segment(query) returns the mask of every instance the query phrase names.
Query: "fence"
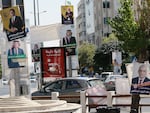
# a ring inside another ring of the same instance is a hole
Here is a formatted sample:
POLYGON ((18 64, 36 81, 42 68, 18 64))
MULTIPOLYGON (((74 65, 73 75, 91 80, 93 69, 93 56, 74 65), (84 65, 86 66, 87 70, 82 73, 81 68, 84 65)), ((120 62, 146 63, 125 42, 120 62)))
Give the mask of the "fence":
MULTIPOLYGON (((91 96, 87 95, 85 91, 81 91, 79 96, 76 95, 72 96, 59 96, 59 93, 57 92, 52 92, 52 95, 50 96, 34 96, 33 95, 32 100, 49 99, 55 100, 67 98, 80 98, 80 103, 82 106, 82 113, 87 113, 89 112, 89 108, 95 108, 99 106, 108 106, 112 107, 110 106, 119 107, 130 107, 131 105, 131 103, 124 103, 126 104, 118 103, 113 103, 113 100, 119 98, 131 98, 131 95, 129 94, 125 95, 124 93, 124 95, 120 94, 122 95, 117 94, 113 95, 110 93, 107 94, 109 95, 97 96, 91 96), (107 99, 107 103, 105 104, 89 104, 88 101, 89 98, 105 98, 107 99)), ((150 105, 150 103, 141 103, 139 104, 140 108, 140 113, 142 113, 141 110, 142 112, 142 107, 149 107, 150 105)), ((150 98, 150 95, 146 95, 148 96, 141 96, 141 98, 150 98)))

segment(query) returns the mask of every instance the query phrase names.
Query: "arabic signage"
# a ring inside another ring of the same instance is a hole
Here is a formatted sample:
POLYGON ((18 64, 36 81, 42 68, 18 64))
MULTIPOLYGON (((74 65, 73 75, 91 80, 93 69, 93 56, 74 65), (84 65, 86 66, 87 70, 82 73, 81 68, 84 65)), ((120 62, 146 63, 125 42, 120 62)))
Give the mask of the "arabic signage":
POLYGON ((39 49, 41 50, 41 66, 42 78, 50 78, 48 77, 57 78, 64 78, 66 75, 66 63, 65 48, 63 47, 52 47, 48 48, 43 48, 39 49))

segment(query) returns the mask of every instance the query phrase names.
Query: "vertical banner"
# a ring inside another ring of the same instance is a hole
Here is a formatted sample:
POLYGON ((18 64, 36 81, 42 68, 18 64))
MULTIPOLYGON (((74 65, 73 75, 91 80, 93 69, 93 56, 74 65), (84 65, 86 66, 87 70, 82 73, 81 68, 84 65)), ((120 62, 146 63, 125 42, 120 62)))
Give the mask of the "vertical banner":
POLYGON ((55 78, 64 78, 66 75, 66 63, 65 48, 61 47, 53 47, 49 48, 43 48, 39 49, 41 50, 41 69, 42 77, 45 83, 46 79, 55 78))
POLYGON ((7 48, 8 46, 7 51, 7 59, 8 67, 11 68, 16 68, 25 67, 26 65, 26 54, 25 43, 22 41, 18 39, 19 40, 15 40, 10 42, 8 42, 7 48))
POLYGON ((40 60, 40 53, 41 43, 33 43, 31 44, 32 52, 32 62, 39 62, 40 60))
POLYGON ((60 30, 61 44, 61 46, 66 47, 66 54, 67 56, 76 55, 77 54, 76 49, 77 44, 75 34, 75 30, 73 25, 65 25, 61 27, 60 30))
POLYGON ((7 8, 0 11, 1 16, 2 16, 3 25, 5 32, 6 30, 6 34, 9 42, 10 41, 17 39, 22 38, 26 36, 25 28, 25 24, 24 20, 21 15, 20 10, 18 6, 14 6, 16 7, 7 8))
POLYGON ((67 5, 65 6, 61 6, 61 14, 62 20, 62 24, 74 24, 74 13, 73 6, 71 5, 67 5))
POLYGON ((121 52, 115 51, 117 52, 112 52, 112 62, 114 69, 113 73, 114 71, 114 74, 121 74, 122 72, 121 68, 122 62, 122 56, 121 52))
POLYGON ((135 94, 150 94, 150 81, 149 76, 147 72, 149 70, 147 70, 149 67, 149 65, 142 63, 134 62, 136 63, 131 63, 127 65, 127 72, 129 75, 131 79, 130 82, 131 80, 131 89, 130 93, 135 94))

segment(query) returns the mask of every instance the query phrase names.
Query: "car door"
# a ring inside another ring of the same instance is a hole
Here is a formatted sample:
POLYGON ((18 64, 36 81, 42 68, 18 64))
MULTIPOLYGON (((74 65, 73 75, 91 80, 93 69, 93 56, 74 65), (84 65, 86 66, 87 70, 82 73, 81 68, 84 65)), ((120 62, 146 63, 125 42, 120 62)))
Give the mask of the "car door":
MULTIPOLYGON (((65 96, 63 95, 68 96, 79 96, 80 94, 80 92, 82 88, 80 84, 77 80, 71 80, 73 79, 69 80, 66 80, 65 82, 65 86, 64 90, 63 90, 61 95, 62 95, 65 96)), ((64 99, 68 101, 66 102, 77 102, 77 104, 80 100, 80 98, 72 97, 64 99)))

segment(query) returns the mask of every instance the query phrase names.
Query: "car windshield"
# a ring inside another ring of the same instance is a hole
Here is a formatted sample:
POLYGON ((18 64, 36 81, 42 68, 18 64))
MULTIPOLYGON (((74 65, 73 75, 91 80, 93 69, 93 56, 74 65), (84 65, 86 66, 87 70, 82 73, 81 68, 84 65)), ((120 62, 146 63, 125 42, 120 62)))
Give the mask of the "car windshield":
POLYGON ((105 87, 102 82, 101 80, 97 79, 92 79, 94 80, 89 80, 89 83, 91 87, 100 86, 101 87, 105 87))
POLYGON ((107 80, 105 79, 110 75, 108 74, 103 74, 102 73, 101 78, 103 78, 103 81, 107 80))
POLYGON ((122 76, 112 76, 111 75, 110 80, 114 80, 118 78, 122 78, 122 76))

